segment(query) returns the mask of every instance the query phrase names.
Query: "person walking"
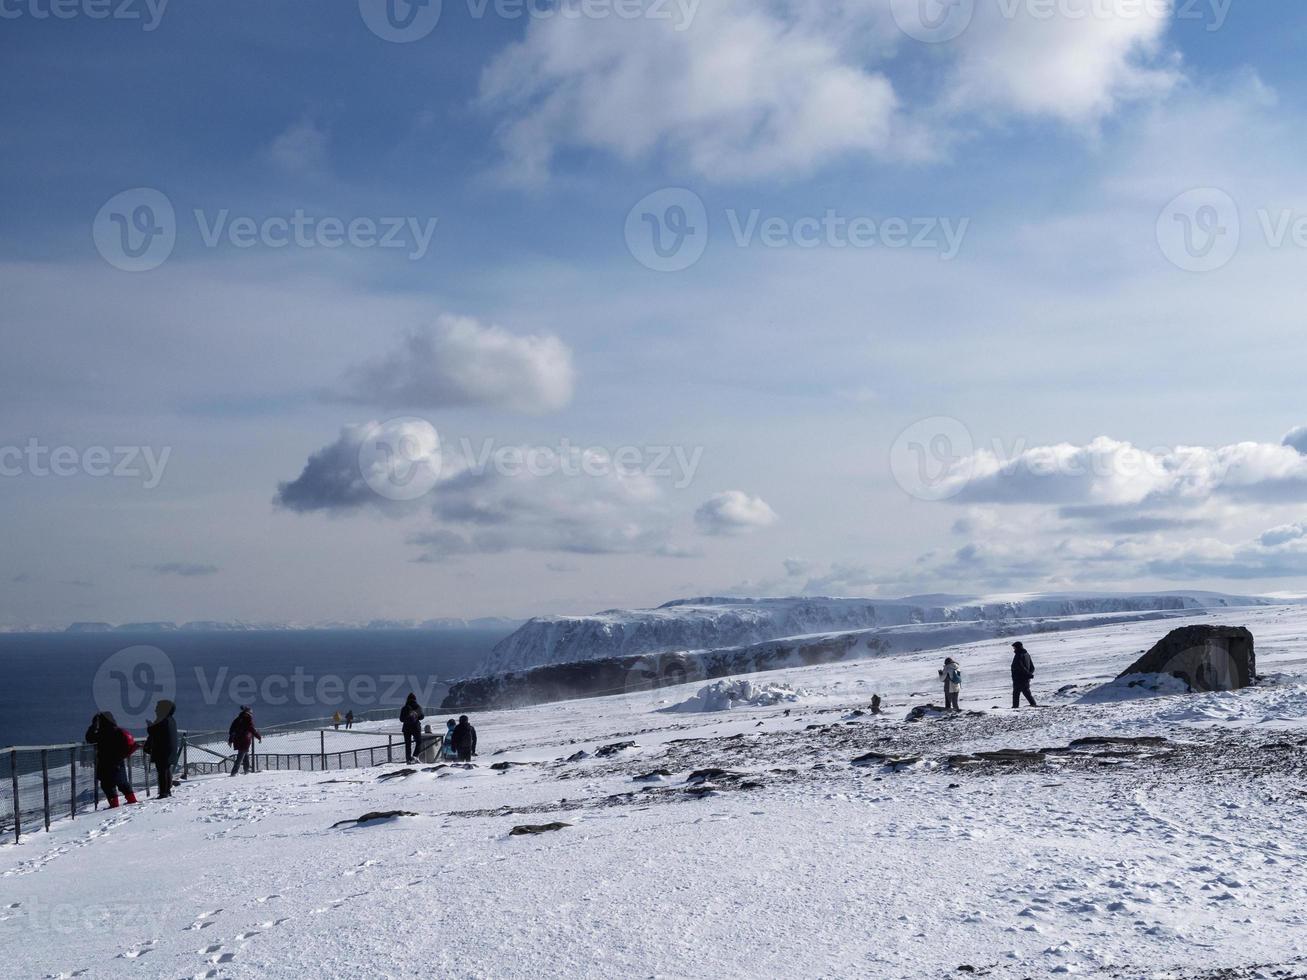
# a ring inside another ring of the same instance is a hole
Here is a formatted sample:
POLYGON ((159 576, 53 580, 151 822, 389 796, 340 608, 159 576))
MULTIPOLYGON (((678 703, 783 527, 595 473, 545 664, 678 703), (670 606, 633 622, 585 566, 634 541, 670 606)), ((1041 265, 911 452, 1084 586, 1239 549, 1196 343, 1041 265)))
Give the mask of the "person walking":
POLYGON ((423 711, 417 700, 416 694, 410 692, 399 714, 404 739, 406 762, 411 765, 415 760, 415 753, 420 747, 422 732, 421 723, 425 716, 423 711))
POLYGON ((945 710, 960 711, 959 704, 960 689, 962 681, 962 674, 959 666, 953 658, 947 657, 943 667, 938 673, 944 685, 945 703, 945 710))
POLYGON ((458 761, 463 762, 469 762, 476 753, 477 737, 475 728, 471 725, 467 716, 463 715, 459 719, 458 723, 454 729, 452 735, 453 744, 458 761))
POLYGON ((1011 672, 1013 687, 1012 706, 1014 710, 1019 708, 1021 696, 1025 697, 1030 706, 1034 707, 1038 706, 1031 692, 1031 682, 1035 674, 1035 670, 1032 658, 1021 641, 1012 643, 1014 654, 1011 666, 1011 672))
POLYGON ((242 767, 246 774, 251 773, 250 751, 255 740, 262 741, 262 735, 257 731, 250 707, 242 704, 239 713, 229 728, 228 744, 237 752, 230 775, 234 777, 242 767))
POLYGON ((345 715, 345 724, 346 730, 351 730, 354 720, 354 714, 351 708, 345 715))
POLYGON ((172 768, 179 745, 178 731, 175 719, 175 704, 169 700, 159 700, 156 705, 156 716, 153 722, 147 726, 147 737, 144 749, 156 768, 158 780, 158 798, 169 798, 173 787, 172 768))
POLYGON ((136 744, 129 733, 119 727, 110 711, 101 711, 94 716, 85 735, 85 742, 95 745, 95 769, 96 777, 110 808, 119 808, 119 791, 123 794, 128 804, 136 804, 137 800, 130 782, 126 763, 136 744))
POLYGON ((441 759, 448 761, 456 761, 458 757, 454 742, 454 733, 458 723, 452 718, 447 721, 447 727, 442 740, 441 747, 441 759))

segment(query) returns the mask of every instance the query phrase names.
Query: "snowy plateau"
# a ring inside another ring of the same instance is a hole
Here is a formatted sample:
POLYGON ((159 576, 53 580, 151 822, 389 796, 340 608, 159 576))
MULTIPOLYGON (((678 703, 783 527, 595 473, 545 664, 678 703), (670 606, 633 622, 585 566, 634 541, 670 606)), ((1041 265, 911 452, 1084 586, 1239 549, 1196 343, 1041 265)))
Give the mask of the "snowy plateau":
MULTIPOLYGON (((170 799, 81 815, 0 847, 0 974, 15 977, 283 978, 328 977, 961 977, 1232 978, 1307 977, 1307 606, 1173 597, 1185 620, 1111 619, 1071 630, 1025 629, 939 647, 752 674, 745 698, 706 695, 703 683, 474 714, 481 751, 471 766, 392 763, 340 772, 278 772, 190 778, 170 799), (1258 682, 1240 691, 1192 694, 1173 687, 1094 696, 1174 626, 1193 622, 1248 627, 1256 638, 1258 682), (1031 651, 1039 708, 1011 709, 1011 639, 1031 651), (962 665, 961 713, 913 711, 942 701, 937 670, 947 655, 962 665), (711 710, 670 710, 698 698, 711 710)), ((849 601, 847 620, 805 621, 796 609, 777 635, 887 625, 882 605, 849 601)), ((1060 606, 1047 597, 1013 618, 1131 611, 1060 606)), ((587 647, 561 640, 535 651, 547 660, 587 647)), ((677 647, 720 646, 724 636, 684 636, 677 647)), ((765 639, 767 634, 733 626, 730 643, 765 639)))

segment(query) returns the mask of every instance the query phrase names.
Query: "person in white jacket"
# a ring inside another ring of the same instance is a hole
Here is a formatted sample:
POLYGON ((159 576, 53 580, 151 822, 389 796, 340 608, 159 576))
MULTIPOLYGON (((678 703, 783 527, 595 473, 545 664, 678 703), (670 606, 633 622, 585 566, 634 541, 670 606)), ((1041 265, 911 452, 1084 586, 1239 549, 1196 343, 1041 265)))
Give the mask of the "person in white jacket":
POLYGON ((945 660, 943 667, 938 673, 944 684, 945 704, 946 710, 959 711, 959 697, 962 679, 960 666, 950 657, 945 660))

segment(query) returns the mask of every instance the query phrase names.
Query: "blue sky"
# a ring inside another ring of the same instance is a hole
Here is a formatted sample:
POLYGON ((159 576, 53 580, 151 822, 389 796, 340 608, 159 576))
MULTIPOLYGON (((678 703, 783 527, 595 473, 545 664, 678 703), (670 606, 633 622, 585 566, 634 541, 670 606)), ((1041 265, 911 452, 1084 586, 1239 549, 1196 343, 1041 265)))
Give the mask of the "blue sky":
POLYGON ((0 257, 0 490, 7 504, 0 624, 167 619, 332 620, 583 611, 719 592, 891 594, 1176 587, 1298 592, 1307 569, 1307 452, 1300 451, 1304 260, 1302 15, 1284 5, 1114 0, 883 0, 874 4, 570 2, 526 19, 447 0, 431 33, 400 44, 386 39, 382 3, 180 5, 131 4, 105 19, 85 0, 50 18, 48 0, 0 5, 3 80, 0 257), (144 243, 136 218, 153 233, 142 265, 114 243, 144 243), (286 230, 298 213, 315 230, 298 246, 286 230), (921 41, 923 8, 950 36, 921 41), (66 447, 60 476, 41 461, 66 447), (534 450, 535 472, 513 465, 534 450))

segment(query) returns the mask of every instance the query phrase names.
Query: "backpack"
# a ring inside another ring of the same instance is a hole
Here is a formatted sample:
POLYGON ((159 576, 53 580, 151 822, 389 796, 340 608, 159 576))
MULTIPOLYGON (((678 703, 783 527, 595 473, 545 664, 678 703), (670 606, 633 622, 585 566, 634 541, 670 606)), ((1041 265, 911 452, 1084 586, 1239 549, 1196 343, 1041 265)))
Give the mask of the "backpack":
POLYGON ((133 735, 125 729, 120 729, 122 735, 123 747, 123 757, 128 758, 136 751, 138 745, 133 735))
POLYGON ((959 667, 955 664, 949 668, 946 676, 949 682, 953 684, 960 685, 962 680, 962 674, 959 667))

